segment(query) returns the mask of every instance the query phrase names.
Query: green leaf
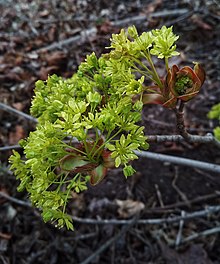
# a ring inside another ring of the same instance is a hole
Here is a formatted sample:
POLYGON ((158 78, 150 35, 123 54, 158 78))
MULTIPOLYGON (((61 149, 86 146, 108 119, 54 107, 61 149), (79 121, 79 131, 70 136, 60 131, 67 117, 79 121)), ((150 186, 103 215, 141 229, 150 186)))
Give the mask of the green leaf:
POLYGON ((118 152, 117 151, 113 151, 111 155, 111 156, 113 159, 118 156, 118 152))
POLYGON ((115 146, 112 144, 108 143, 104 146, 107 146, 105 147, 111 151, 114 151, 115 150, 115 146))
POLYGON ((132 153, 128 153, 130 154, 127 154, 127 158, 130 160, 138 159, 138 156, 132 153))
POLYGON ((138 33, 136 28, 133 24, 133 26, 128 27, 128 32, 129 36, 135 39, 138 37, 138 33))
POLYGON ((70 220, 66 218, 64 218, 64 221, 66 226, 68 230, 70 230, 74 231, 74 226, 73 228, 72 220, 70 220))
POLYGON ((91 185, 97 185, 105 176, 107 172, 107 169, 103 166, 105 165, 100 164, 102 165, 100 165, 93 170, 92 169, 91 174, 90 181, 91 185))
POLYGON ((140 50, 144 51, 150 48, 151 46, 152 48, 152 44, 154 40, 154 36, 153 36, 152 32, 143 32, 141 35, 136 41, 140 50))
POLYGON ((49 209, 47 211, 42 213, 43 220, 46 222, 47 222, 53 219, 54 213, 55 210, 49 209))
POLYGON ((127 166, 127 165, 123 168, 123 172, 126 178, 133 175, 136 171, 135 172, 135 168, 134 170, 133 168, 131 165, 127 166))
POLYGON ((212 110, 208 113, 208 117, 211 119, 216 119, 220 120, 220 103, 219 103, 215 105, 210 109, 212 110))
POLYGON ((86 96, 88 103, 93 103, 98 104, 100 103, 102 98, 100 94, 97 92, 91 93, 93 92, 89 92, 87 96, 86 96))
POLYGON ((214 130, 214 134, 216 138, 216 139, 220 141, 220 127, 216 127, 214 130))
POLYGON ((116 168, 120 166, 121 162, 121 158, 118 156, 117 158, 116 156, 115 163, 116 168))
POLYGON ((125 145, 125 137, 123 133, 120 138, 120 143, 122 147, 125 145))
POLYGON ((153 47, 150 51, 151 54, 156 56, 161 59, 165 57, 165 58, 169 58, 174 56, 179 55, 179 52, 175 51, 176 47, 175 43, 179 36, 177 36, 173 33, 172 28, 173 27, 166 28, 168 27, 164 26, 160 29, 152 30, 152 32, 154 36, 154 42, 153 47))
POLYGON ((71 171, 77 168, 85 165, 89 163, 89 161, 84 160, 83 157, 78 156, 66 155, 65 157, 60 160, 60 165, 61 169, 67 171, 71 171))

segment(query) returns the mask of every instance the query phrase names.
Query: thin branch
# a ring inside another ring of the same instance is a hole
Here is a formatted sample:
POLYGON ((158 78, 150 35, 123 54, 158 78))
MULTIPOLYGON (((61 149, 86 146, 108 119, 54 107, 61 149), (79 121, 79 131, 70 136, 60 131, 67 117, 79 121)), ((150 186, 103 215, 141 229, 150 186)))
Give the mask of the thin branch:
POLYGON ((175 164, 180 165, 201 169, 218 173, 220 173, 220 165, 204 162, 190 159, 174 156, 167 155, 163 154, 159 154, 146 151, 140 151, 142 152, 136 151, 133 152, 137 155, 137 156, 152 159, 157 160, 163 162, 167 162, 175 164))
POLYGON ((19 149, 22 147, 19 145, 10 145, 12 146, 8 146, 0 147, 0 151, 6 151, 15 149, 19 149))
POLYGON ((149 20, 150 18, 163 17, 179 16, 188 14, 189 12, 189 10, 184 8, 180 9, 172 10, 165 10, 152 13, 148 15, 141 15, 135 16, 128 18, 116 21, 111 21, 111 24, 114 26, 120 26, 128 24, 141 23, 139 22, 145 21, 145 22, 149 20))
MULTIPOLYGON (((134 152, 139 156, 145 157, 149 158, 162 161, 167 161, 175 164, 188 166, 215 172, 220 172, 220 166, 215 164, 188 159, 178 157, 174 157, 162 154, 157 154, 149 152, 134 152)), ((182 141, 185 139, 190 142, 195 142, 210 143, 210 142, 214 143, 219 146, 220 144, 213 136, 209 135, 204 136, 202 137, 200 136, 190 135, 186 132, 188 135, 187 137, 183 136, 183 132, 182 137, 178 135, 172 136, 149 136, 147 141, 151 141, 155 140, 157 142, 161 142, 167 140, 174 141, 182 141)), ((15 109, 2 103, 0 103, 0 108, 11 113, 15 114, 32 121, 36 123, 37 119, 33 117, 15 109)), ((0 151, 3 151, 8 150, 13 148, 12 146, 8 146, 6 147, 2 147, 1 146, 0 151)), ((180 119, 181 120, 183 129, 185 128, 184 125, 184 121, 182 116, 180 119)), ((181 114, 183 109, 183 105, 180 105, 181 114)), ((17 144, 14 148, 18 148, 17 144)), ((178 119, 178 114, 177 117, 178 119)))
POLYGON ((96 27, 92 27, 92 28, 81 31, 82 32, 78 35, 71 37, 67 39, 62 40, 58 42, 55 42, 50 45, 43 47, 37 50, 34 50, 30 53, 33 53, 44 52, 53 50, 58 49, 62 49, 63 47, 72 44, 70 45, 77 44, 82 44, 87 41, 89 37, 91 37, 95 36, 97 32, 97 28, 96 27))
MULTIPOLYGON (((184 224, 184 220, 182 220, 184 219, 180 220, 179 224, 179 228, 176 239, 175 244, 176 247, 178 247, 181 241, 183 229, 184 224)), ((181 216, 185 217, 183 216, 185 216, 185 211, 181 211, 181 216)))
POLYGON ((220 233, 220 226, 218 226, 216 227, 202 231, 202 232, 191 235, 183 239, 182 239, 180 243, 182 244, 196 239, 200 237, 204 237, 210 235, 217 234, 215 233, 220 233))
MULTIPOLYGON (((183 216, 178 216, 165 218, 145 219, 141 219, 137 220, 137 224, 152 225, 160 225, 166 223, 174 223, 178 222, 182 220, 188 220, 201 217, 210 216, 210 214, 217 213, 215 212, 220 212, 220 206, 210 206, 203 210, 197 211, 191 213, 187 213, 183 216)), ((133 220, 128 220, 108 219, 98 219, 100 220, 85 218, 78 218, 80 217, 71 216, 74 221, 87 224, 104 225, 108 224, 113 225, 123 225, 132 223, 133 220)))
MULTIPOLYGON (((121 26, 126 24, 130 24, 139 23, 143 21, 147 21, 150 19, 148 18, 165 17, 177 17, 191 13, 190 12, 188 9, 184 8, 181 9, 169 10, 164 10, 152 13, 148 15, 141 15, 135 16, 128 18, 120 20, 114 21, 113 20, 111 21, 110 22, 112 26, 121 26)), ((38 19, 35 21, 36 23, 47 24, 62 22, 71 22, 72 20, 72 18, 64 18, 62 19, 38 19)), ((73 19, 75 20, 73 21, 78 21, 80 22, 85 20, 85 17, 77 17, 73 19)), ((97 22, 93 19, 86 19, 87 21, 92 22, 97 22)))
MULTIPOLYGON (((0 232, 0 238, 2 238, 6 240, 10 240, 12 236, 12 234, 8 234, 0 232)), ((3 262, 3 264, 5 263, 7 262, 3 262)))
POLYGON ((176 122, 177 132, 187 141, 189 141, 190 135, 187 131, 185 126, 184 119, 184 107, 185 105, 183 101, 180 101, 180 104, 178 109, 177 106, 174 110, 174 111, 176 115, 176 122))
MULTIPOLYGON (((148 143, 149 142, 161 143, 166 142, 174 142, 178 143, 185 142, 185 139, 180 135, 146 135, 148 143)), ((204 144, 209 143, 207 144, 212 143, 218 147, 220 147, 220 143, 212 134, 208 133, 207 135, 203 136, 195 135, 191 135, 190 138, 190 143, 200 143, 204 144)), ((10 145, 12 146, 8 146, 0 147, 0 151, 5 151, 13 149, 19 149, 21 148, 20 145, 10 145)))
MULTIPOLYGON (((165 142, 178 142, 178 143, 186 141, 185 138, 180 135, 147 135, 147 141, 150 142, 160 143, 165 142)), ((220 142, 210 133, 209 133, 204 136, 194 135, 190 135, 187 141, 191 143, 212 143, 219 147, 220 147, 220 142)))
POLYGON ((85 260, 79 264, 86 264, 91 263, 93 259, 94 259, 101 253, 106 249, 118 239, 130 229, 137 221, 137 217, 134 217, 127 226, 127 223, 115 236, 110 239, 100 247, 91 255, 85 260))
POLYGON ((90 239, 97 236, 97 232, 93 232, 91 233, 78 235, 74 237, 73 238, 71 235, 70 240, 78 240, 76 241, 90 239))
POLYGON ((178 108, 177 106, 174 110, 174 112, 176 116, 176 123, 177 131, 187 142, 192 143, 212 143, 218 147, 220 147, 220 143, 215 137, 210 134, 209 134, 205 136, 192 135, 188 133, 185 126, 184 115, 184 109, 185 103, 182 101, 181 100, 178 108))
POLYGON ((10 196, 7 194, 1 191, 0 192, 0 197, 2 197, 14 203, 19 205, 28 207, 32 207, 33 206, 29 203, 18 199, 10 196))
MULTIPOLYGON (((167 155, 163 154, 160 154, 147 151, 134 151, 135 154, 140 157, 145 157, 145 158, 157 160, 163 162, 167 162, 179 165, 187 166, 189 167, 196 168, 208 171, 213 171, 211 172, 219 173, 220 171, 220 165, 215 164, 211 163, 194 160, 180 157, 167 155)), ((3 151, 13 149, 15 146, 15 148, 19 148, 18 144, 13 146, 1 147, 0 146, 0 151, 3 151)))
POLYGON ((17 109, 11 107, 7 105, 0 102, 0 109, 1 109, 8 112, 16 115, 29 120, 30 121, 35 122, 33 123, 37 123, 37 119, 27 114, 17 110, 17 109))
MULTIPOLYGON (((121 20, 115 21, 111 21, 111 25, 114 26, 121 26, 127 24, 131 24, 144 21, 148 21, 150 17, 154 18, 155 17, 164 17, 177 16, 184 15, 189 13, 188 9, 182 8, 184 9, 172 10, 164 10, 159 12, 155 12, 147 16, 148 15, 141 15, 121 20)), ((76 44, 81 44, 85 42, 88 37, 96 36, 97 32, 97 28, 95 27, 90 28, 92 29, 87 29, 82 31, 79 35, 68 38, 58 42, 56 42, 52 44, 34 51, 31 52, 43 52, 51 50, 63 48, 64 46, 76 44)), ((56 22, 60 20, 54 20, 52 22, 56 22)), ((51 23, 51 21, 48 21, 48 23, 51 23)), ((65 18, 64 21, 66 21, 65 18)))
POLYGON ((158 213, 162 214, 173 211, 173 209, 178 208, 185 206, 188 206, 188 204, 192 205, 193 204, 198 203, 209 200, 216 198, 220 196, 220 192, 216 191, 216 193, 214 193, 196 197, 197 198, 188 201, 184 201, 173 203, 175 204, 164 205, 164 207, 159 207, 149 208, 144 211, 144 213, 158 213))

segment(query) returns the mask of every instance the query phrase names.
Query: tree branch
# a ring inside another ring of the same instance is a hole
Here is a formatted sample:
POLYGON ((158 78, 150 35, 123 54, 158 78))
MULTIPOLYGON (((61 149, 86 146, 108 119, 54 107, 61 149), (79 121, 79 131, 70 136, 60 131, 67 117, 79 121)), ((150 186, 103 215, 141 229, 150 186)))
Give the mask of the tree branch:
POLYGON ((90 262, 106 249, 113 243, 129 230, 137 221, 137 217, 134 217, 130 222, 129 224, 124 226, 115 236, 110 239, 100 247, 91 255, 85 260, 79 264, 85 264, 92 263, 90 262))
MULTIPOLYGON (((178 142, 178 143, 186 141, 186 140, 183 136, 179 135, 146 135, 147 137, 147 141, 150 142, 160 143, 165 142, 178 142)), ((213 144, 218 147, 220 147, 220 142, 210 133, 209 133, 204 136, 194 135, 188 134, 189 136, 187 140, 187 142, 192 143, 209 143, 213 144)))
POLYGON ((172 212, 176 209, 174 208, 179 208, 197 203, 203 202, 205 201, 207 202, 208 200, 216 198, 220 196, 220 192, 216 191, 215 193, 207 194, 208 195, 199 196, 191 200, 186 201, 182 201, 171 204, 165 205, 162 207, 156 207, 145 209, 144 213, 158 213, 162 214, 170 212, 172 212))
POLYGON ((176 115, 176 121, 177 123, 176 122, 177 132, 187 141, 189 141, 190 135, 187 131, 185 126, 184 119, 184 103, 185 102, 181 101, 180 102, 179 108, 176 107, 174 110, 174 111, 176 115))
POLYGON ((15 149, 19 149, 22 147, 19 145, 9 145, 11 146, 6 146, 0 147, 0 151, 6 151, 15 149))
POLYGON ((82 44, 87 41, 89 37, 92 37, 96 35, 97 33, 97 29, 96 27, 92 27, 92 28, 81 31, 82 32, 78 35, 62 40, 58 42, 55 42, 49 45, 38 49, 31 52, 29 53, 33 53, 44 52, 58 49, 62 49, 63 47, 72 44, 70 45, 77 44, 82 44))
POLYGON ((5 193, 1 191, 0 192, 0 197, 2 197, 16 204, 27 207, 32 208, 32 207, 31 203, 23 201, 24 200, 20 200, 16 198, 12 197, 5 193))
POLYGON ((179 157, 162 154, 159 154, 146 151, 134 151, 135 154, 140 157, 143 157, 156 160, 163 162, 167 162, 176 164, 190 167, 197 168, 218 173, 220 173, 220 165, 204 162, 190 159, 179 157))
POLYGON ((11 107, 7 105, 0 102, 0 109, 1 109, 8 112, 16 115, 29 120, 30 121, 35 122, 33 123, 37 123, 37 119, 27 114, 17 110, 17 109, 11 107))
POLYGON ((198 136, 192 135, 188 133, 185 126, 184 115, 184 109, 185 103, 182 101, 180 101, 179 106, 174 109, 174 112, 176 116, 176 125, 178 134, 180 134, 187 142, 192 143, 196 143, 194 142, 201 143, 212 143, 219 147, 220 147, 220 142, 213 137, 212 139, 209 134, 206 136, 198 136))
POLYGON ((145 22, 149 20, 150 18, 163 17, 177 17, 188 14, 191 12, 187 9, 183 8, 182 9, 170 10, 165 10, 157 12, 152 13, 148 15, 141 15, 135 16, 128 18, 116 21, 111 21, 111 24, 114 26, 121 26, 129 24, 139 23, 143 21, 145 22))
POLYGON ((203 237, 214 234, 219 233, 220 233, 220 226, 219 226, 209 229, 203 231, 199 233, 193 234, 187 237, 182 239, 180 242, 180 244, 181 244, 194 240, 198 238, 203 237))
MULTIPOLYGON (((175 223, 180 221, 181 220, 188 220, 201 217, 207 216, 214 213, 220 212, 220 206, 210 206, 203 210, 197 211, 191 213, 187 213, 183 216, 178 216, 165 218, 145 219, 141 219, 137 220, 136 224, 153 225, 160 225, 166 223, 175 223)), ((85 218, 81 218, 73 216, 71 216, 74 221, 86 224, 105 225, 105 224, 118 225, 130 224, 134 220, 128 220, 108 219, 98 219, 100 220, 85 218)))

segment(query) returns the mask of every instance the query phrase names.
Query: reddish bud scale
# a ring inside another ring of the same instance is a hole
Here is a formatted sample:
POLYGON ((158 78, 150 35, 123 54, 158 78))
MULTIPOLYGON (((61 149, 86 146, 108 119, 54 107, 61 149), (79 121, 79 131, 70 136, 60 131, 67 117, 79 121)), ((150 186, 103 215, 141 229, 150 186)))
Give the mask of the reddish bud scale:
POLYGON ((196 63, 193 70, 190 66, 186 66, 180 69, 177 65, 173 65, 171 69, 168 70, 168 74, 163 82, 164 86, 162 90, 163 91, 159 91, 159 87, 154 86, 150 87, 156 93, 146 94, 148 93, 143 94, 143 104, 160 104, 166 107, 171 108, 175 107, 178 99, 186 102, 188 101, 198 94, 205 80, 205 72, 203 68, 202 68, 200 64, 196 63), (177 89, 180 87, 181 89, 177 89))

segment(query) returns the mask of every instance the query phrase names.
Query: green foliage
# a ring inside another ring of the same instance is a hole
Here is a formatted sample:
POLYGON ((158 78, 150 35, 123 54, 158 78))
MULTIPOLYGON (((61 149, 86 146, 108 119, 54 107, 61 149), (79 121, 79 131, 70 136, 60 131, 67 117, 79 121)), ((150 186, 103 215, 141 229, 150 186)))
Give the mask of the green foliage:
MULTIPOLYGON (((219 103, 215 105, 214 105, 211 110, 208 114, 208 117, 211 119, 215 119, 219 120, 220 123, 220 103, 219 103)), ((220 126, 216 127, 214 130, 214 134, 216 138, 220 141, 220 126)))
POLYGON ((168 58, 179 55, 179 52, 176 51, 176 45, 174 44, 179 37, 172 33, 172 27, 168 28, 165 26, 164 25, 161 29, 157 29, 152 31, 154 38, 155 36, 154 41, 155 45, 154 46, 152 50, 151 48, 151 54, 154 55, 155 55, 162 59, 165 57, 166 58, 168 58))
POLYGON ((93 53, 87 56, 85 61, 79 67, 77 72, 70 78, 65 80, 55 75, 49 76, 47 81, 36 81, 35 95, 32 101, 31 114, 38 118, 38 124, 35 131, 30 133, 27 139, 20 142, 24 150, 24 160, 15 150, 10 158, 11 167, 20 183, 18 191, 26 189, 33 204, 41 209, 44 222, 51 221, 60 227, 65 226, 69 229, 73 230, 71 217, 67 213, 67 206, 73 192, 77 193, 86 190, 89 180, 92 185, 99 183, 105 176, 108 169, 113 165, 117 167, 122 165, 125 177, 131 176, 135 171, 129 162, 138 158, 134 153, 135 150, 148 149, 144 129, 140 124, 143 105, 142 97, 145 92, 151 89, 146 85, 146 81, 155 83, 162 91, 164 87, 163 81, 156 71, 151 55, 155 55, 159 58, 164 58, 167 67, 167 59, 177 55, 175 42, 178 38, 172 31, 172 27, 168 28, 165 27, 138 35, 137 29, 133 26, 126 31, 122 29, 120 33, 112 35, 110 51, 99 58, 93 53))

